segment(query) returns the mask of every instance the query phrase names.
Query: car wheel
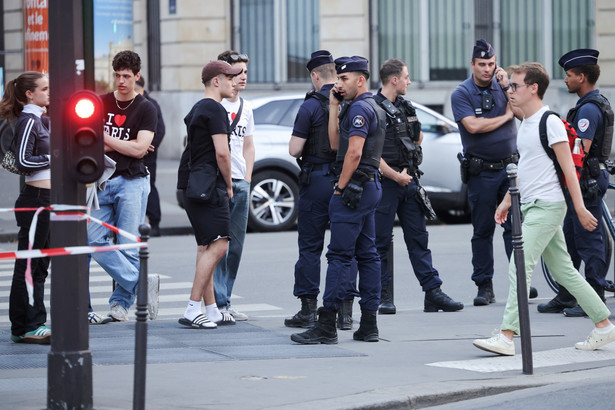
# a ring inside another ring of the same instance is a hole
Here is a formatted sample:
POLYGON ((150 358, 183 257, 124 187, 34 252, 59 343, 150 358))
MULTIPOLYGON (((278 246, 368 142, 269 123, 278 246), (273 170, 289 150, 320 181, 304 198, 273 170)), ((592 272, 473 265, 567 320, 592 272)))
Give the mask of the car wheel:
POLYGON ((298 184, 293 178, 286 174, 278 171, 264 171, 254 175, 251 185, 248 225, 252 231, 266 232, 287 230, 291 228, 295 225, 298 210, 297 206, 298 198, 298 184))

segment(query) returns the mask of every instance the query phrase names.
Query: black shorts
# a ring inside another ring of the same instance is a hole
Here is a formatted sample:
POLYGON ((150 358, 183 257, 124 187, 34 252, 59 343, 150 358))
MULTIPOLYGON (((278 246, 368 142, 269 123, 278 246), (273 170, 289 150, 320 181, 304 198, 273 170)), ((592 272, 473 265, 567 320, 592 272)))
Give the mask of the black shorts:
POLYGON ((212 202, 204 202, 199 200, 189 199, 184 193, 184 207, 194 231, 197 244, 201 246, 205 246, 220 238, 230 238, 230 211, 228 199, 226 191, 216 187, 218 198, 212 198, 212 202))

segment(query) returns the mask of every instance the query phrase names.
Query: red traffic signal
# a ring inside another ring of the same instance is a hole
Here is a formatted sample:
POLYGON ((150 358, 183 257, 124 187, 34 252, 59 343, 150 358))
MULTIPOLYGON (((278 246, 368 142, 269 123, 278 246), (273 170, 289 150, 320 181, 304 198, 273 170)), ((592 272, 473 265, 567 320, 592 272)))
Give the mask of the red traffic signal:
POLYGON ((98 95, 91 91, 85 90, 76 91, 70 98, 66 110, 66 118, 67 134, 69 138, 69 163, 68 167, 72 176, 77 182, 86 183, 92 183, 100 178, 104 169, 103 113, 102 101, 98 95))

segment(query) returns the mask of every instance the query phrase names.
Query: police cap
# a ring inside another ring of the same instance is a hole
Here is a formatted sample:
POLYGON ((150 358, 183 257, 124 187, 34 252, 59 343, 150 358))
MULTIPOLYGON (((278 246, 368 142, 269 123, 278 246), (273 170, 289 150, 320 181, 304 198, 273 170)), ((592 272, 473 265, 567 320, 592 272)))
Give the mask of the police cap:
POLYGON ((572 68, 585 65, 595 65, 598 63, 598 59, 599 51, 592 49, 579 49, 568 52, 560 58, 558 62, 561 67, 566 71, 572 68))
POLYGON ((306 66, 308 71, 310 72, 314 69, 322 65, 327 64, 333 63, 333 59, 331 53, 326 50, 319 50, 311 53, 311 59, 307 62, 306 66))
POLYGON ((335 60, 337 74, 341 74, 346 72, 361 71, 368 71, 368 60, 363 57, 357 56, 353 56, 351 57, 341 57, 335 60))
POLYGON ((473 50, 472 58, 488 59, 492 58, 495 54, 494 50, 490 43, 483 39, 477 40, 473 50))

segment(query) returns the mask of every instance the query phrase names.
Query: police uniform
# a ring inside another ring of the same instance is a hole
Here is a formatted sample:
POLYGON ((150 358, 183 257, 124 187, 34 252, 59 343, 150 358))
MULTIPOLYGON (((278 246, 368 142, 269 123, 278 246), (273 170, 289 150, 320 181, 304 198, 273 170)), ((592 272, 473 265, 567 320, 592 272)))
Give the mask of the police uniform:
MULTIPOLYGON (((494 77, 489 87, 482 89, 478 87, 472 76, 456 87, 451 96, 451 101, 454 118, 458 124, 466 160, 469 165, 469 179, 467 183, 468 198, 473 228, 472 247, 473 280, 479 288, 479 296, 473 301, 476 306, 495 302, 492 286, 492 280, 494 272, 493 239, 495 228, 494 216, 497 205, 501 202, 509 187, 507 175, 505 169, 508 164, 517 160, 516 149, 516 128, 513 119, 493 131, 475 134, 470 133, 461 122, 463 118, 470 116, 481 118, 492 118, 504 115, 508 104, 507 95, 494 77), (485 295, 490 293, 489 297, 479 297, 485 295), (487 97, 490 97, 491 103, 488 103, 487 97)), ((478 40, 472 54, 474 58, 490 58, 495 54, 490 44, 483 40, 478 40)), ((506 253, 509 259, 512 252, 512 233, 509 219, 503 226, 504 230, 503 235, 506 253)))
POLYGON ((433 267, 431 251, 428 247, 428 233, 426 227, 426 215, 419 201, 418 190, 419 166, 422 159, 421 149, 418 144, 421 128, 415 109, 409 101, 399 95, 393 103, 379 92, 374 98, 387 114, 387 125, 382 157, 389 167, 400 173, 404 168, 413 179, 405 187, 391 179, 384 177, 382 183, 382 198, 376 212, 376 245, 381 259, 382 291, 382 301, 391 305, 380 305, 380 313, 395 313, 389 286, 391 279, 388 269, 388 253, 391 242, 395 215, 398 215, 412 267, 425 295, 424 311, 455 311, 463 309, 463 304, 454 301, 439 289, 442 283, 437 270, 433 267))
MULTIPOLYGON (((312 327, 316 319, 316 299, 319 292, 321 259, 326 229, 329 225, 329 216, 328 209, 332 194, 335 177, 331 167, 336 157, 336 152, 331 149, 328 130, 329 110, 329 93, 334 84, 324 84, 320 90, 308 93, 296 116, 292 135, 306 140, 299 161, 301 169, 299 177, 300 188, 298 206, 298 218, 297 222, 299 257, 295 265, 294 275, 295 279, 293 294, 302 300, 302 309, 293 317, 285 319, 285 325, 289 327, 312 327)), ((324 64, 334 64, 331 55, 326 49, 313 52, 307 66, 308 72, 324 64)), ((351 306, 356 280, 348 284, 351 306)))
MULTIPOLYGON (((581 97, 575 106, 567 113, 567 120, 575 129, 580 138, 593 141, 586 156, 580 182, 585 206, 599 222, 596 230, 590 231, 583 228, 574 211, 569 208, 565 217, 563 228, 568 251, 577 270, 583 260, 586 280, 604 301, 604 290, 608 268, 602 234, 604 227, 602 216, 602 200, 608 188, 609 175, 604 164, 610 154, 613 132, 613 113, 609 101, 601 95, 598 89, 594 89, 581 97)), ((547 313, 563 311, 566 316, 584 316, 585 313, 580 306, 571 307, 574 303, 574 298, 563 288, 552 301, 545 305, 539 307, 539 311, 547 313)), ((599 51, 590 49, 581 49, 571 51, 560 58, 559 63, 566 71, 575 67, 597 64, 599 51)), ((571 204, 569 193, 565 192, 567 199, 571 204)))
MULTIPOLYGON (((352 259, 356 258, 359 271, 359 290, 361 297, 360 303, 362 312, 360 329, 352 335, 355 340, 377 341, 376 313, 378 308, 380 293, 380 262, 375 243, 375 231, 374 214, 382 193, 378 173, 378 169, 384 141, 385 114, 375 102, 371 93, 366 92, 357 96, 340 114, 340 134, 337 161, 341 167, 348 149, 350 136, 359 136, 365 138, 361 158, 357 169, 347 186, 336 191, 330 200, 329 209, 331 238, 327 254, 328 265, 325 289, 323 297, 323 308, 319 309, 318 321, 315 327, 303 333, 291 335, 291 340, 303 344, 326 343, 337 343, 337 335, 335 327, 335 314, 344 298, 348 284, 352 279, 352 259), (347 203, 348 194, 344 191, 356 187, 363 190, 359 201, 353 209, 347 203), (352 181, 357 175, 364 176, 362 184, 357 184, 352 181), (369 315, 369 335, 365 333, 368 328, 369 315)), ((367 71, 367 60, 361 57, 343 57, 335 60, 338 75, 346 72, 367 71)))

